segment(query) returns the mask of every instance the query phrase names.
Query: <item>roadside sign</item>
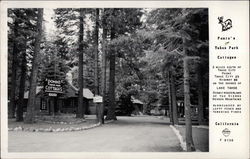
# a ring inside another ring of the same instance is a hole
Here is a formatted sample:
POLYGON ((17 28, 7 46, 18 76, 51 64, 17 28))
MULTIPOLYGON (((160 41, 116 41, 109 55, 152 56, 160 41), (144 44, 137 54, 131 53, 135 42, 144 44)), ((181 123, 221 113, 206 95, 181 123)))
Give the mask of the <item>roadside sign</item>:
POLYGON ((57 80, 47 79, 45 80, 46 84, 45 82, 45 86, 44 89, 45 87, 45 92, 52 93, 63 93, 62 84, 61 80, 57 80))
POLYGON ((94 96, 93 98, 93 102, 96 103, 102 103, 103 101, 103 97, 101 96, 94 96))
POLYGON ((57 94, 55 93, 49 93, 48 95, 52 97, 57 97, 57 94))

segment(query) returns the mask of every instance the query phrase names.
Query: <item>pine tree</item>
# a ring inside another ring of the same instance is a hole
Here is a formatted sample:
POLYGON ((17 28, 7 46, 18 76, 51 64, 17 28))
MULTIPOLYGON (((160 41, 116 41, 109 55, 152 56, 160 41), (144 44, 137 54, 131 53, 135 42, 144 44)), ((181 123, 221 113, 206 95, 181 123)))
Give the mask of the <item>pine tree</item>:
MULTIPOLYGON (((37 15, 37 14, 34 9, 30 9, 17 8, 13 9, 8 9, 8 16, 10 20, 8 23, 9 30, 8 41, 9 48, 9 52, 11 52, 11 48, 13 48, 13 46, 17 47, 17 53, 15 56, 15 66, 11 68, 16 68, 15 71, 11 71, 10 67, 8 70, 8 75, 12 75, 12 77, 15 73, 16 78, 15 83, 16 87, 15 91, 17 92, 15 94, 19 93, 18 94, 18 98, 17 102, 14 102, 16 106, 16 117, 16 121, 22 121, 23 119, 23 99, 25 88, 26 85, 27 87, 27 78, 26 80, 28 69, 28 64, 27 66, 28 60, 28 56, 32 57, 33 56, 30 52, 30 50, 34 47, 33 45, 35 30, 35 24, 31 21, 36 21, 37 15), (17 34, 15 36, 14 34, 15 26, 15 22, 18 22, 17 34)), ((8 77, 9 83, 13 88, 13 84, 15 82, 8 77)), ((9 62, 13 61, 13 57, 11 57, 11 54, 8 54, 9 58, 8 59, 9 62)), ((14 114, 15 109, 12 109, 12 114, 14 114)), ((14 93, 13 91, 9 90, 9 92, 14 93)))
POLYGON ((79 19, 80 17, 80 22, 79 29, 80 27, 79 36, 79 67, 78 82, 79 87, 78 102, 78 110, 77 117, 80 118, 84 118, 85 106, 83 104, 83 46, 84 40, 83 42, 84 30, 84 9, 80 9, 80 14, 79 19))
POLYGON ((160 44, 156 48, 157 51, 161 47, 162 51, 168 54, 176 55, 183 63, 183 67, 184 97, 185 113, 186 129, 186 135, 187 151, 194 151, 195 149, 192 136, 192 128, 190 98, 191 91, 190 90, 190 68, 189 64, 198 60, 199 62, 200 57, 196 55, 200 52, 196 49, 200 44, 205 43, 200 37, 199 23, 203 21, 207 24, 206 10, 202 9, 157 9, 151 13, 153 18, 149 20, 154 23, 158 23, 158 31, 156 31, 157 44, 160 44), (166 17, 170 18, 167 20, 164 18, 166 17), (155 18, 158 16, 160 18, 155 18))
MULTIPOLYGON (((17 61, 18 47, 17 40, 14 40, 13 44, 12 57, 12 69, 11 73, 12 71, 11 79, 12 83, 11 84, 11 94, 10 99, 9 114, 9 118, 14 118, 15 116, 16 102, 15 104, 16 96, 16 75, 17 65, 17 61)), ((14 37, 17 37, 18 27, 19 24, 17 20, 15 20, 14 25, 14 37)))
MULTIPOLYGON (((94 75, 95 75, 94 77, 95 91, 94 90, 95 95, 100 95, 99 80, 99 63, 98 65, 99 57, 99 24, 100 26, 99 21, 100 23, 99 16, 99 10, 97 7, 95 10, 95 53, 94 51, 95 55, 95 70, 94 68, 95 72, 94 75)), ((96 105, 97 110, 97 114, 98 122, 101 122, 99 123, 104 124, 103 109, 103 105, 96 105)))
POLYGON ((102 108, 101 112, 102 112, 101 118, 102 116, 102 124, 104 124, 104 109, 107 104, 106 95, 107 97, 106 86, 107 80, 106 80, 107 75, 106 71, 107 67, 106 52, 107 42, 107 20, 106 13, 107 9, 103 9, 102 20, 102 26, 103 30, 102 39, 102 93, 103 99, 102 108))
MULTIPOLYGON (((22 58, 21 67, 21 75, 20 79, 19 92, 19 96, 17 108, 16 115, 17 113, 16 120, 17 121, 23 121, 23 113, 24 97, 25 88, 26 72, 26 66, 27 62, 26 57, 26 46, 25 49, 22 53, 22 57, 21 60, 22 58)), ((26 43, 27 39, 25 42, 26 43)))
POLYGON ((27 114, 24 121, 27 123, 33 123, 34 121, 34 110, 36 95, 37 78, 38 68, 38 59, 40 51, 40 47, 42 30, 43 10, 44 9, 38 9, 37 29, 37 33, 36 35, 34 53, 32 63, 32 67, 30 83, 29 97, 27 107, 27 114))
POLYGON ((173 125, 173 120, 174 122, 173 117, 173 111, 172 108, 173 110, 172 104, 172 100, 171 85, 171 77, 170 79, 171 74, 170 76, 171 72, 169 70, 168 73, 167 81, 168 85, 168 93, 169 107, 169 115, 170 121, 173 125))
MULTIPOLYGON (((110 51, 109 56, 110 66, 109 71, 110 69, 109 76, 109 92, 108 90, 109 95, 108 97, 109 101, 109 105, 107 114, 106 119, 107 120, 117 120, 115 113, 116 102, 115 99, 115 61, 116 59, 115 50, 111 50, 113 51, 110 51)), ((111 25, 111 28, 110 35, 112 41, 115 37, 115 27, 114 20, 111 25)), ((113 9, 112 15, 115 16, 116 9, 113 9)))
MULTIPOLYGON (((141 24, 140 19, 141 14, 142 16, 141 9, 137 9, 117 8, 112 8, 114 9, 109 9, 109 16, 110 22, 109 20, 110 33, 110 37, 111 41, 120 36, 121 35, 130 34, 136 31, 141 24)), ((106 119, 109 120, 117 120, 115 113, 116 102, 115 99, 115 90, 116 86, 115 84, 116 56, 118 49, 115 47, 111 49, 109 49, 109 62, 110 66, 109 73, 109 105, 107 114, 106 119)))
POLYGON ((95 72, 94 75, 95 75, 94 79, 95 91, 94 90, 95 95, 99 95, 100 94, 99 91, 99 79, 98 75, 99 75, 98 63, 99 49, 98 50, 99 44, 99 10, 97 7, 96 12, 95 18, 96 16, 95 25, 95 53, 94 51, 95 55, 94 53, 95 61, 95 68, 94 66, 95 70, 94 68, 95 72))

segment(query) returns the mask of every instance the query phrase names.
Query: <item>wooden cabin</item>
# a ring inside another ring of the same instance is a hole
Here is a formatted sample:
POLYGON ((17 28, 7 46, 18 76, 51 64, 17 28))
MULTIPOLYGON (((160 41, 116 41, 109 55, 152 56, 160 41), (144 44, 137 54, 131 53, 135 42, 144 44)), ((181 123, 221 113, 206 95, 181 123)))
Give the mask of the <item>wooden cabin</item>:
POLYGON ((151 107, 150 114, 153 115, 165 115, 166 113, 166 109, 167 109, 166 105, 162 105, 159 100, 153 103, 151 103, 151 107))
MULTIPOLYGON (((57 97, 52 97, 48 96, 48 93, 45 93, 42 86, 38 86, 36 90, 36 97, 35 114, 51 114, 56 113, 54 114, 61 113, 75 113, 77 112, 78 104, 78 89, 73 86, 73 85, 68 83, 66 89, 63 94, 58 94, 57 97)), ((87 88, 83 88, 83 103, 86 105, 85 114, 95 114, 96 110, 93 104, 93 98, 94 96, 92 92, 87 88)), ((26 91, 24 95, 24 99, 25 103, 24 107, 24 111, 26 111, 29 91, 26 91)))
POLYGON ((137 115, 142 115, 143 113, 143 109, 144 111, 143 107, 144 103, 138 99, 136 99, 132 97, 132 100, 131 100, 133 104, 134 109, 135 110, 131 113, 137 115))
MULTIPOLYGON (((66 94, 62 97, 61 98, 63 101, 61 111, 63 113, 76 113, 78 105, 78 89, 71 84, 70 83, 66 91, 66 94)), ((94 96, 92 92, 87 88, 83 88, 83 102, 86 107, 85 114, 95 114, 96 109, 95 108, 93 104, 93 98, 94 96)))

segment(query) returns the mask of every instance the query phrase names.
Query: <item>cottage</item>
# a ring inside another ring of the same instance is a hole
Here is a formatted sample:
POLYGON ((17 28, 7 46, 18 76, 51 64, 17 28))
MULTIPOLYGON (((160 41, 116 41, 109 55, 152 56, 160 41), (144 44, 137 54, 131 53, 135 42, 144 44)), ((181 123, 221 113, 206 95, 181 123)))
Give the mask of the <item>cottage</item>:
POLYGON ((137 115, 142 115, 143 113, 143 107, 144 103, 138 99, 136 99, 132 97, 132 100, 131 100, 133 104, 134 109, 135 110, 131 113, 137 115))
MULTIPOLYGON (((77 112, 78 102, 78 89, 73 86, 73 85, 69 83, 67 84, 66 89, 63 94, 58 94, 58 96, 54 97, 52 97, 48 96, 48 93, 45 93, 42 86, 38 86, 36 90, 36 102, 35 109, 34 109, 36 114, 43 114, 64 113, 75 113, 77 112)), ((95 110, 93 103, 93 93, 87 88, 83 88, 83 101, 86 107, 85 114, 95 114, 95 110)), ((25 104, 24 107, 24 111, 26 110, 27 106, 28 97, 29 91, 26 91, 24 95, 25 104)))
MULTIPOLYGON (((76 113, 78 105, 78 89, 71 84, 69 84, 65 94, 61 99, 63 99, 62 107, 61 112, 66 113, 76 113)), ((86 107, 85 114, 95 114, 95 110, 93 103, 93 98, 94 96, 92 92, 87 88, 83 88, 83 100, 84 104, 86 107)))
POLYGON ((151 107, 150 114, 155 115, 165 115, 166 113, 166 107, 167 109, 166 105, 159 104, 161 103, 158 101, 154 102, 156 103, 151 103, 151 107))

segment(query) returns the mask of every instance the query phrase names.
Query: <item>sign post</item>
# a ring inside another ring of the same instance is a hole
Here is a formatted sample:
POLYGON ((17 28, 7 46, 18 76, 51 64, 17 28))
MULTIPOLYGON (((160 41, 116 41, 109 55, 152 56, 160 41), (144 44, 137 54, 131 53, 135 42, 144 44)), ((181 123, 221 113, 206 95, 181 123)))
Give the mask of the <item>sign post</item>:
POLYGON ((97 96, 99 95, 93 97, 93 102, 96 106, 96 111, 98 122, 101 122, 102 118, 101 120, 102 115, 102 111, 101 106, 102 106, 103 98, 102 96, 97 96))
POLYGON ((61 80, 47 79, 45 81, 44 89, 47 94, 48 94, 50 102, 49 103, 49 109, 50 111, 51 109, 53 116, 55 112, 56 102, 58 95, 58 94, 63 93, 62 82, 61 80))
POLYGON ((62 81, 60 80, 56 80, 46 79, 45 82, 45 92, 50 93, 63 93, 62 85, 62 81))

